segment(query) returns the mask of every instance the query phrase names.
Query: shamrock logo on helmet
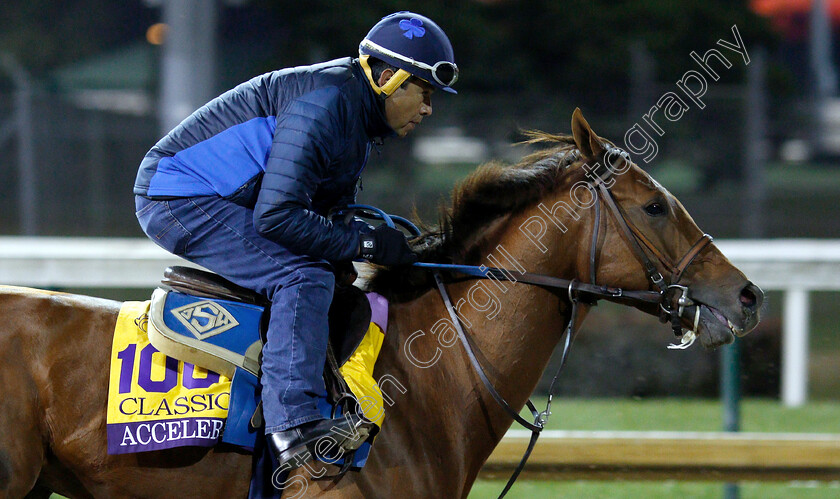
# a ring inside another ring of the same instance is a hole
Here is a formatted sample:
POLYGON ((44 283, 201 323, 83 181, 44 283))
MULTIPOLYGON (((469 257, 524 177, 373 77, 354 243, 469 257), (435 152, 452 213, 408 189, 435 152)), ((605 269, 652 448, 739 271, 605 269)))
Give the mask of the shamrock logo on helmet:
POLYGON ((426 30, 422 27, 423 23, 420 19, 414 18, 409 19, 411 20, 405 19, 401 20, 399 23, 400 28, 404 31, 403 35, 409 39, 413 39, 415 37, 419 38, 424 36, 426 30))

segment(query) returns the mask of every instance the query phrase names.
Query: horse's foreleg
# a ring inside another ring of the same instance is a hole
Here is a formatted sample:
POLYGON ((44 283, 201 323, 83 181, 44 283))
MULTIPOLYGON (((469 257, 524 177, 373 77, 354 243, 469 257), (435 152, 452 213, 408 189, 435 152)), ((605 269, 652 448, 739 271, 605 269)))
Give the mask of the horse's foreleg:
POLYGON ((3 395, 0 404, 0 499, 25 497, 34 488, 45 461, 45 438, 38 427, 41 420, 36 407, 37 393, 33 380, 20 371, 12 371, 11 366, 19 365, 20 361, 16 361, 10 358, 9 352, 4 352, 0 357, 0 364, 7 368, 0 370, 0 385, 3 395), (17 376, 10 376, 13 372, 17 372, 17 376))

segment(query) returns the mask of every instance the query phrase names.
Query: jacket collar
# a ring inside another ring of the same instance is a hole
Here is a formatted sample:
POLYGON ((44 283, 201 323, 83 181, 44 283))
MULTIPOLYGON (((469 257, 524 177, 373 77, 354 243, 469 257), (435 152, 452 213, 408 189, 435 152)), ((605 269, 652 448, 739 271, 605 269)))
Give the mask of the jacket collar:
POLYGON ((362 102, 366 118, 365 126, 369 137, 382 139, 396 135, 396 132, 388 125, 385 110, 385 96, 377 94, 371 86, 364 72, 359 63, 358 59, 353 59, 353 70, 355 78, 361 83, 362 89, 362 102))

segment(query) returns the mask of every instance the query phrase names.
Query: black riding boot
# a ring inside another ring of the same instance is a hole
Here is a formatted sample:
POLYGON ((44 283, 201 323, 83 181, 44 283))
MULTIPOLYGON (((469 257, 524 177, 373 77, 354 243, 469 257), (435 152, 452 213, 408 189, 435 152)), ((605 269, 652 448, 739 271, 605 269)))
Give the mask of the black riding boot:
POLYGON ((277 462, 277 467, 281 468, 288 463, 287 469, 293 469, 303 465, 317 456, 334 460, 341 457, 344 452, 357 449, 369 436, 373 424, 360 418, 354 414, 348 414, 343 417, 313 421, 279 432, 272 433, 266 436, 270 448, 277 462))

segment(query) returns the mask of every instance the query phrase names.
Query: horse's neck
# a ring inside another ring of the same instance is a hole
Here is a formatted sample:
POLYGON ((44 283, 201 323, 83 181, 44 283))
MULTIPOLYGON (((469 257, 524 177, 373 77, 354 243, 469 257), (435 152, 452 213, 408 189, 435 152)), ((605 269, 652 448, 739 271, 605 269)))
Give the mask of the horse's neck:
MULTIPOLYGON (((449 315, 437 290, 432 290, 412 302, 391 305, 392 325, 377 378, 391 374, 406 390, 388 410, 394 416, 386 424, 396 439, 404 438, 409 448, 424 447, 424 455, 435 455, 435 468, 460 479, 460 486, 472 481, 483 463, 511 424, 511 418, 492 398, 472 366, 454 331, 447 326, 449 315)), ((447 286, 452 302, 458 309, 468 335, 473 339, 480 360, 496 389, 516 411, 520 409, 536 386, 569 317, 569 304, 559 295, 527 284, 481 280, 471 280, 447 286)), ((529 271, 546 272, 545 262, 569 262, 565 264, 553 263, 552 273, 565 273, 564 277, 573 277, 573 269, 579 260, 577 252, 587 250, 586 244, 562 245, 547 256, 524 245, 520 238, 501 245, 517 264, 529 271)), ((515 263, 497 251, 495 260, 512 268, 515 263)), ((584 234, 566 234, 563 238, 570 241, 584 234)), ((393 396, 394 390, 382 389, 393 396)), ((488 264, 496 265, 491 257, 488 264)))

